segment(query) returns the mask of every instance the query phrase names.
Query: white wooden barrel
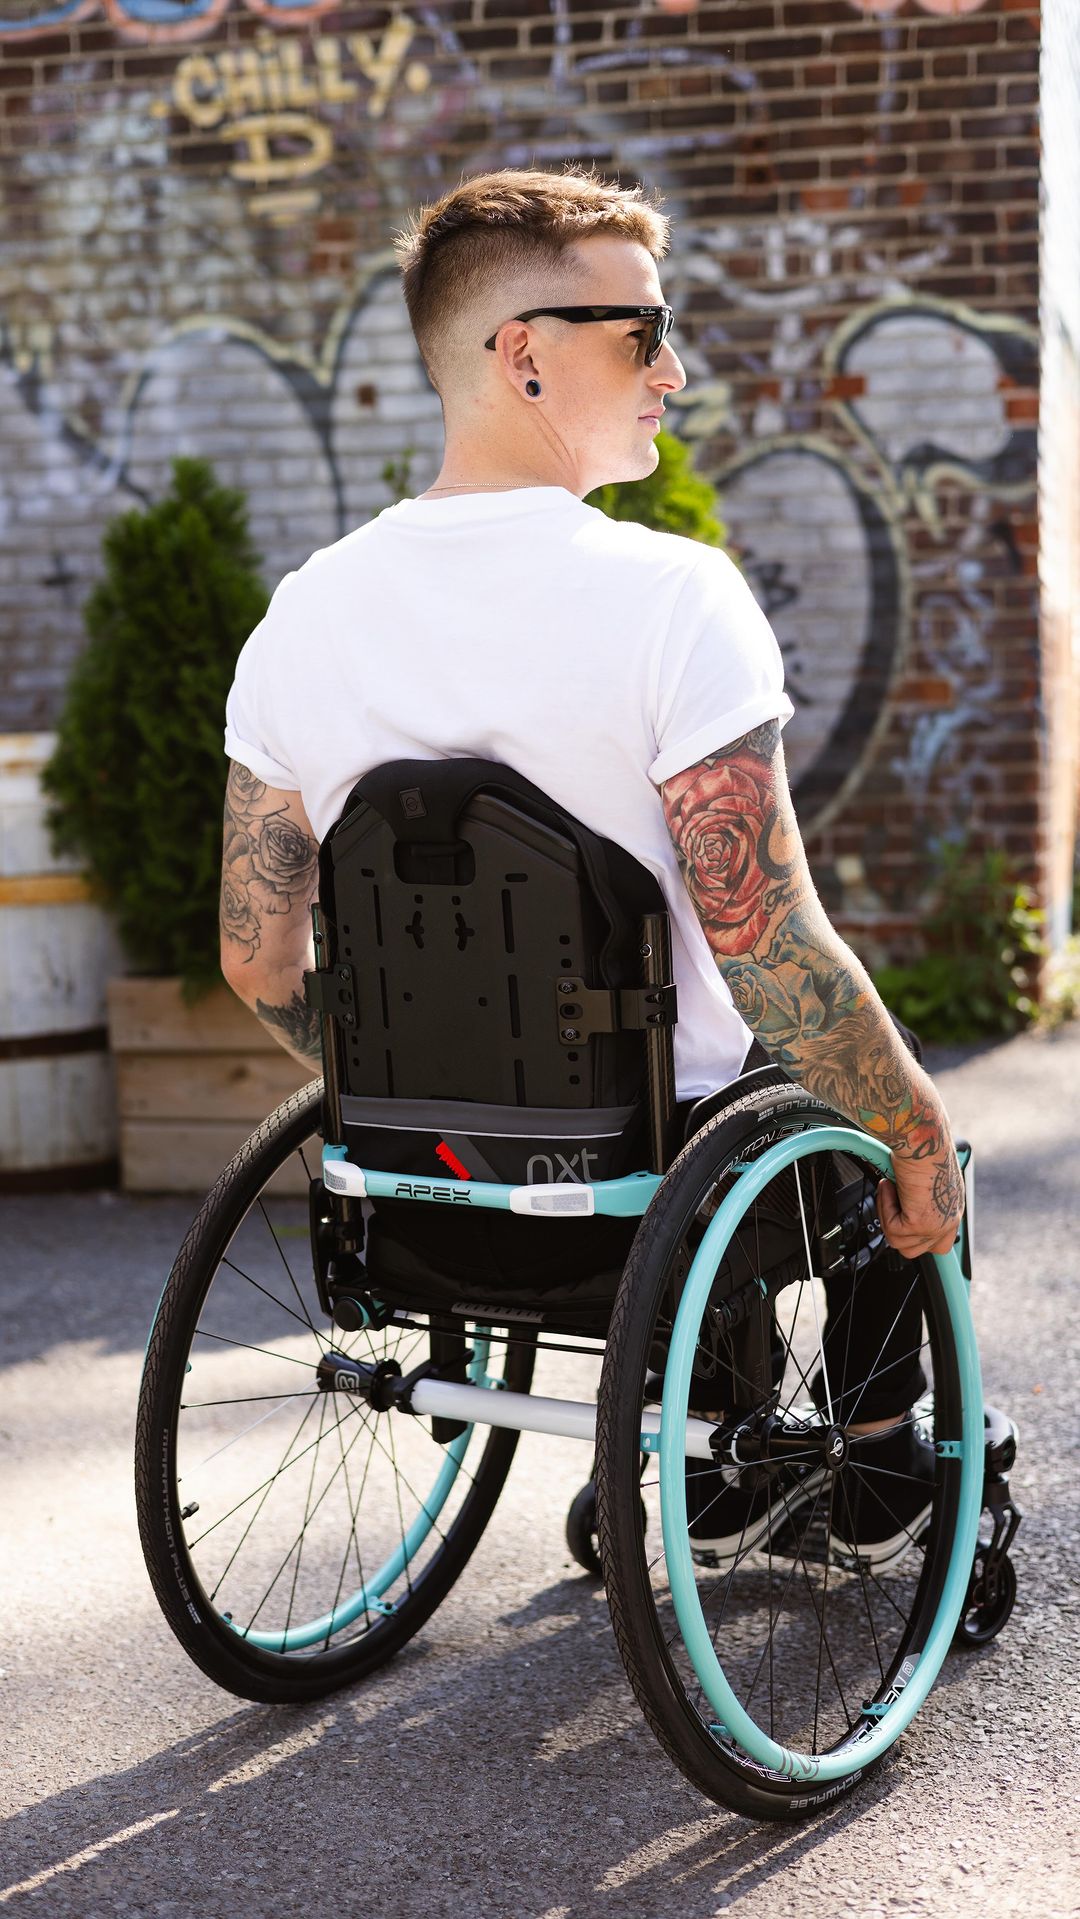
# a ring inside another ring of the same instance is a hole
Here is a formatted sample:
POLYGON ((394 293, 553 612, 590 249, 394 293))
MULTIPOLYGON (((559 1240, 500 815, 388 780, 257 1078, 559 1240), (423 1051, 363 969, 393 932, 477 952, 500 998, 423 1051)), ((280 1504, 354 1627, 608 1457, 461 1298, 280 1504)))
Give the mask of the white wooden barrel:
POLYGON ((25 1189, 56 1184, 91 1184, 115 1178, 116 1126, 113 1078, 107 1047, 106 980, 125 968, 111 921, 92 900, 76 862, 56 858, 51 849, 39 773, 56 745, 54 734, 0 735, 0 1189, 25 1189))

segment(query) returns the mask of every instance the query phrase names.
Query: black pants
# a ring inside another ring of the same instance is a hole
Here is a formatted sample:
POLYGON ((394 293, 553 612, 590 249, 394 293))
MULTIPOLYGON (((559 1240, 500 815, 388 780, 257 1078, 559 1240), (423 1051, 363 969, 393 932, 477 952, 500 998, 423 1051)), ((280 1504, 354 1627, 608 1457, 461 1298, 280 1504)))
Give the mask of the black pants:
MULTIPOLYGON (((810 1381, 813 1398, 823 1411, 831 1398, 833 1416, 838 1423, 879 1421, 903 1414, 926 1389, 927 1381, 919 1358, 922 1339, 922 1313, 914 1266, 886 1252, 877 1258, 853 1288, 847 1273, 825 1280, 827 1313, 822 1342, 829 1389, 827 1397, 821 1368, 810 1381)), ((744 1061, 743 1072, 774 1064, 755 1038, 744 1061)), ((916 1035, 890 1015, 908 1050, 921 1062, 921 1047, 916 1035)), ((777 1335, 774 1339, 774 1369, 782 1368, 785 1350, 777 1335)))

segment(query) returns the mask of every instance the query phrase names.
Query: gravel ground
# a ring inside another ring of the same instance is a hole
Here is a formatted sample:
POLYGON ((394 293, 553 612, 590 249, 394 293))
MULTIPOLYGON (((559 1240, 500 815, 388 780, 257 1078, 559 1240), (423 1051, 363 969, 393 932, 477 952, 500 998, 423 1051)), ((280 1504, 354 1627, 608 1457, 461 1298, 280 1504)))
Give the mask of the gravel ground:
MULTIPOLYGON (((3 1603, 0 1906, 64 1917, 289 1915, 323 1898, 345 1913, 556 1919, 795 1915, 1057 1919, 1080 1911, 1075 1774, 1080 1743, 1076 1375, 1078 1346, 1076 1202, 1080 1108, 1080 1030, 930 1056, 957 1131, 975 1139, 980 1170, 976 1304, 988 1397, 1019 1419, 1022 1450, 1013 1488, 1026 1516, 1015 1550, 1021 1598, 1006 1634, 983 1652, 952 1657, 894 1761, 860 1795, 805 1827, 753 1825, 707 1803, 671 1768, 638 1712, 616 1654, 603 1595, 569 1561, 561 1529, 588 1460, 575 1442, 524 1438, 495 1520, 462 1580, 419 1638, 373 1682, 310 1709, 266 1708, 235 1701, 188 1664, 159 1615, 140 1559, 131 1491, 133 1409, 143 1342, 163 1278, 193 1210, 190 1201, 90 1194, 4 1200, 0 1419, 6 1536, 0 1586, 3 1603)), ((537 1390, 586 1395, 596 1372, 590 1361, 546 1360, 537 1390)))

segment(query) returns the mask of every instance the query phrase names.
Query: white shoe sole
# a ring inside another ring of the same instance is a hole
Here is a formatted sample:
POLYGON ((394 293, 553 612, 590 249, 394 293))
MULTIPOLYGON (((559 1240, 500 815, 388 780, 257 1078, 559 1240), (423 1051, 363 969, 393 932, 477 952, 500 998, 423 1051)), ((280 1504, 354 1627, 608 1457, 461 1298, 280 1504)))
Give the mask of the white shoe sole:
POLYGON ((913 1547, 919 1545, 927 1530, 932 1512, 931 1500, 906 1528, 886 1539, 872 1542, 849 1542, 834 1532, 830 1535, 830 1551, 840 1562, 873 1571, 877 1571, 898 1561, 913 1547))
POLYGON ((815 1497, 826 1477, 825 1471, 818 1471, 792 1486, 745 1527, 735 1533, 711 1539, 701 1539, 690 1534, 691 1557, 694 1563, 707 1569, 722 1569, 733 1564, 758 1548, 762 1541, 793 1517, 815 1497))

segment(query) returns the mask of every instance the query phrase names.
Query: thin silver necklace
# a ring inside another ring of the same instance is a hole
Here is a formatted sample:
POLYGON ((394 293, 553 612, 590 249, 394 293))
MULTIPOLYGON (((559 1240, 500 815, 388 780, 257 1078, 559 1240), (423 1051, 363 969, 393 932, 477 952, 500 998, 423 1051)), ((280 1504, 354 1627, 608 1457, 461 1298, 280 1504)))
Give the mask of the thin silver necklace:
POLYGON ((440 487, 432 487, 426 490, 429 493, 460 490, 464 488, 488 490, 522 490, 518 483, 455 483, 451 485, 440 487))

